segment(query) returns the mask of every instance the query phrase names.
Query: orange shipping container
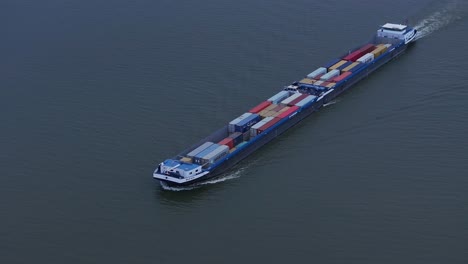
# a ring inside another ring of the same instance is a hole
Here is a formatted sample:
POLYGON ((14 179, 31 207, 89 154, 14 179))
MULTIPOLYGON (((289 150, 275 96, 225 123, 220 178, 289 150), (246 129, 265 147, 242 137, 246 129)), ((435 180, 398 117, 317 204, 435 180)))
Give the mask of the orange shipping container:
POLYGON ((342 72, 350 71, 351 69, 360 64, 359 62, 355 62, 351 64, 343 69, 342 72))
POLYGON ((301 80, 300 83, 311 84, 313 84, 315 81, 316 80, 305 78, 301 80))
POLYGON ((333 70, 341 66, 347 62, 346 60, 342 60, 340 61, 329 68, 329 71, 333 70))

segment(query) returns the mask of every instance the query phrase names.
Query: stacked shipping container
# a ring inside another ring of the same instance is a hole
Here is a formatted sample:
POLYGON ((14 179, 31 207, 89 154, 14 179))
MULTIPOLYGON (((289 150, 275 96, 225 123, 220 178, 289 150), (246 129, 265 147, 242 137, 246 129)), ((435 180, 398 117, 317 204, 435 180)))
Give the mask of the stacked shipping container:
POLYGON ((256 113, 256 114, 261 111, 273 103, 269 102, 271 101, 265 101, 261 103, 260 104, 253 108, 248 112, 252 113, 256 113))
POLYGON ((250 127, 261 119, 261 116, 257 114, 247 113, 246 113, 235 119, 229 123, 228 129, 230 133, 236 132, 240 132, 242 133, 247 131, 250 127))
POLYGON ((343 56, 343 60, 354 61, 363 56, 363 55, 372 51, 376 48, 375 47, 373 44, 368 44, 351 53, 344 57, 343 56))
MULTIPOLYGON (((287 91, 281 91, 253 108, 230 122, 228 126, 229 136, 220 141, 216 144, 212 142, 206 142, 190 152, 180 160, 184 162, 191 162, 199 164, 211 163, 215 162, 228 153, 233 151, 243 146, 249 138, 254 137, 271 127, 283 119, 289 117, 304 107, 314 102, 318 98, 313 95, 298 93, 291 93, 287 91)), ((332 88, 339 82, 343 81, 353 73, 364 67, 364 64, 369 62, 385 53, 391 45, 385 45, 381 44, 376 46, 368 44, 340 59, 333 60, 307 75, 307 78, 302 79, 299 83, 308 84, 312 84, 332 88)))

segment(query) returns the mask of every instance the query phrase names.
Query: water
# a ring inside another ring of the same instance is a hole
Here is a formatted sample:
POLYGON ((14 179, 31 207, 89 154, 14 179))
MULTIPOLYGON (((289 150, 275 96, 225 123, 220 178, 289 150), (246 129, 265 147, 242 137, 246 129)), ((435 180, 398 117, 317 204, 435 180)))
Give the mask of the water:
POLYGON ((0 6, 2 60, 0 64, 0 119, 2 124, 0 136, 0 263, 286 263, 467 263, 468 205, 468 145, 466 141, 468 106, 467 44, 468 8, 466 1, 452 0, 442 2, 425 0, 361 1, 358 5, 352 1, 186 1, 37 1, 5 1, 0 6), (418 42, 403 55, 357 85, 353 89, 241 163, 225 176, 188 188, 165 188, 152 180, 151 174, 157 163, 192 144, 259 102, 333 57, 367 40, 379 24, 387 22, 402 22, 407 19, 420 30, 418 42))

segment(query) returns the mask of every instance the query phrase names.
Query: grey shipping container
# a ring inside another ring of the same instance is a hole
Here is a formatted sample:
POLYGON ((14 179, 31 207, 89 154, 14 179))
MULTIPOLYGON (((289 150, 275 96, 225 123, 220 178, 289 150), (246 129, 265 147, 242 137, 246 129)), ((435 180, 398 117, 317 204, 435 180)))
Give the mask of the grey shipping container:
POLYGON ((203 164, 206 163, 214 163, 217 161, 229 152, 229 147, 225 145, 220 145, 220 146, 209 153, 202 158, 203 164))
POLYGON ((202 164, 203 162, 202 158, 212 151, 219 147, 221 145, 215 144, 212 145, 201 152, 194 156, 193 161, 193 162, 198 164, 202 164))
POLYGON ((301 96, 303 94, 301 93, 294 93, 294 94, 285 99, 281 101, 281 104, 287 105, 288 104, 295 99, 301 96))
POLYGON ((307 75, 307 78, 313 79, 314 78, 318 76, 318 75, 325 74, 327 72, 327 68, 323 67, 321 67, 312 72, 307 75))
POLYGON ((276 104, 289 96, 289 92, 287 91, 282 91, 280 92, 268 99, 268 101, 270 101, 274 104, 276 104))
POLYGON ((309 96, 300 101, 301 102, 296 103, 296 106, 302 107, 315 100, 317 97, 313 95, 309 95, 309 96))
POLYGON ((215 143, 212 142, 205 142, 205 143, 198 147, 193 150, 186 155, 187 157, 192 158, 201 152, 209 147, 215 143))
POLYGON ((333 70, 327 73, 320 77, 321 80, 328 80, 339 75, 340 75, 340 70, 335 70, 337 69, 333 70))

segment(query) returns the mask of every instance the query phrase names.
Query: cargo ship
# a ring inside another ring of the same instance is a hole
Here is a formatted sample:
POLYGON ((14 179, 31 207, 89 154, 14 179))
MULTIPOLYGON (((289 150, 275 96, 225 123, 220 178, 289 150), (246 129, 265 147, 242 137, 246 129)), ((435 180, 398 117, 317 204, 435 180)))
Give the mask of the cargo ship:
POLYGON ((177 155, 158 164, 152 177, 170 186, 177 186, 190 185, 220 175, 261 147, 275 138, 352 87, 356 83, 386 63, 402 54, 415 39, 417 30, 407 25, 387 23, 380 27, 370 41, 334 59, 311 72, 302 79, 284 87, 277 93, 223 126, 202 140, 177 155))

